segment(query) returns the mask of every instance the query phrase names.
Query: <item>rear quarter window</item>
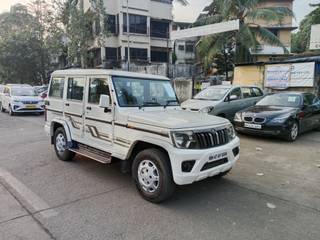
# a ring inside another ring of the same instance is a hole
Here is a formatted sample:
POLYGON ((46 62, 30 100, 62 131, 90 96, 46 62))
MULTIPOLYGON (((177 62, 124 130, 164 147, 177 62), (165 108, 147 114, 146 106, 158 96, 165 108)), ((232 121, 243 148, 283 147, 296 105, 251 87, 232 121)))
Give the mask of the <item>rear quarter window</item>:
POLYGON ((49 96, 49 97, 58 98, 63 98, 64 86, 64 79, 62 78, 53 78, 51 81, 50 85, 49 96))

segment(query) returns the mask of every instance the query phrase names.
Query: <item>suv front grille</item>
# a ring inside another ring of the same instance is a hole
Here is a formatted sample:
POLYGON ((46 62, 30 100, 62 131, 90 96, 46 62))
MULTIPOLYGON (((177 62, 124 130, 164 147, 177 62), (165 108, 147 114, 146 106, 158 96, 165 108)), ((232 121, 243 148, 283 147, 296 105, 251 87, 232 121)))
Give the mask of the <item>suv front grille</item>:
POLYGON ((229 139, 227 129, 222 129, 222 130, 206 132, 202 132, 194 133, 196 139, 199 145, 199 148, 202 149, 210 148, 220 146, 228 143, 229 141, 229 139))
POLYGON ((22 101, 23 104, 38 104, 38 101, 22 101))

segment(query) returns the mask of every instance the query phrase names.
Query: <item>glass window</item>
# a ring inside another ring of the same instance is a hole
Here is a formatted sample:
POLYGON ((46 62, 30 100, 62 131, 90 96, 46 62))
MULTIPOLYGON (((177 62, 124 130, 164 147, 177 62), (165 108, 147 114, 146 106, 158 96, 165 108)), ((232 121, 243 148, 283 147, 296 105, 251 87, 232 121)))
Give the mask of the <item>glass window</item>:
POLYGON ((81 101, 83 100, 83 96, 85 84, 85 82, 84 78, 69 78, 68 81, 68 86, 67 99, 73 100, 77 100, 81 101))
POLYGON ((150 23, 150 31, 151 37, 162 38, 169 38, 169 22, 153 20, 153 18, 150 23))
POLYGON ((251 88, 247 87, 244 87, 243 89, 242 87, 243 98, 249 98, 254 97, 252 91, 251 92, 251 88))
POLYGON ((49 93, 49 97, 59 98, 63 98, 64 84, 64 79, 60 78, 54 78, 51 80, 51 84, 49 93))
POLYGON ((309 105, 313 105, 315 102, 315 97, 316 99, 315 95, 311 94, 304 94, 304 104, 309 105))
MULTIPOLYGON (((130 33, 147 34, 147 16, 137 15, 133 14, 129 14, 129 29, 130 33)), ((123 32, 127 32, 127 16, 125 12, 123 15, 123 32)))
MULTIPOLYGON (((140 61, 147 61, 148 59, 148 51, 147 49, 135 48, 130 48, 130 58, 131 60, 140 61)), ((125 48, 125 54, 126 60, 128 57, 128 48, 125 48)))
POLYGON ((116 19, 116 15, 107 15, 105 22, 105 26, 108 28, 106 29, 109 33, 116 34, 117 32, 117 26, 116 19))
POLYGON ((109 88, 107 79, 104 79, 94 78, 90 80, 89 92, 88 103, 97 104, 99 104, 101 94, 102 95, 108 95, 110 96, 109 88))
POLYGON ((238 99, 241 99, 241 89, 239 88, 235 88, 237 89, 233 89, 230 94, 230 96, 234 95, 237 96, 238 99))
POLYGON ((138 79, 133 78, 117 77, 113 77, 113 80, 117 96, 118 102, 121 107, 140 107, 165 106, 167 105, 172 106, 176 106, 179 104, 172 86, 170 81, 162 80, 138 79))
POLYGON ((151 50, 151 61, 154 62, 167 62, 168 60, 168 54, 166 50, 167 49, 162 49, 164 50, 151 50))
POLYGON ((202 91, 196 95, 195 94, 194 99, 203 100, 211 100, 216 101, 220 100, 225 97, 230 88, 224 88, 216 87, 218 88, 212 87, 210 87, 202 91))
POLYGON ((258 88, 252 88, 252 91, 255 97, 258 97, 263 96, 263 92, 258 88))
POLYGON ((279 94, 269 95, 265 97, 257 103, 257 106, 274 106, 293 107, 297 107, 301 106, 302 100, 301 96, 297 94, 283 93, 277 93, 279 94))
POLYGON ((38 96, 38 94, 34 88, 30 87, 15 87, 11 88, 11 95, 14 96, 38 96))
POLYGON ((193 53, 194 51, 194 42, 186 42, 186 52, 193 53))
POLYGON ((179 51, 184 51, 185 50, 185 46, 183 45, 179 45, 178 48, 179 51))

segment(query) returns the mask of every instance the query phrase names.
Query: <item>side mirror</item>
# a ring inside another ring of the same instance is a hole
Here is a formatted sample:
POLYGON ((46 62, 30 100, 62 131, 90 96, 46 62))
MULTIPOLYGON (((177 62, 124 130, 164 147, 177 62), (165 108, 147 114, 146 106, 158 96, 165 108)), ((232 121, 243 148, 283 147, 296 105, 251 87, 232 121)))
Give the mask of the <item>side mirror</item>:
POLYGON ((104 108, 106 109, 110 107, 110 97, 107 95, 102 95, 100 96, 99 107, 104 108))
POLYGON ((238 100, 238 96, 236 95, 232 95, 229 97, 229 101, 233 101, 238 100))

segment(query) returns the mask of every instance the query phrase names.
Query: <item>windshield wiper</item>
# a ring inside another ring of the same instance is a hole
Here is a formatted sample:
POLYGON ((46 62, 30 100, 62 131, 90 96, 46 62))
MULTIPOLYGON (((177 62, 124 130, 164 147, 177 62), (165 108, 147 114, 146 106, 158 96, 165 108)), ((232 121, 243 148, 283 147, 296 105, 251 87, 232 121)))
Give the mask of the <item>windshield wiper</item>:
POLYGON ((143 102, 143 104, 139 106, 139 109, 143 108, 143 107, 151 105, 156 106, 162 106, 160 103, 152 101, 147 101, 143 102))
POLYGON ((164 104, 164 108, 168 107, 170 103, 178 103, 179 104, 178 100, 167 100, 165 106, 164 104))

